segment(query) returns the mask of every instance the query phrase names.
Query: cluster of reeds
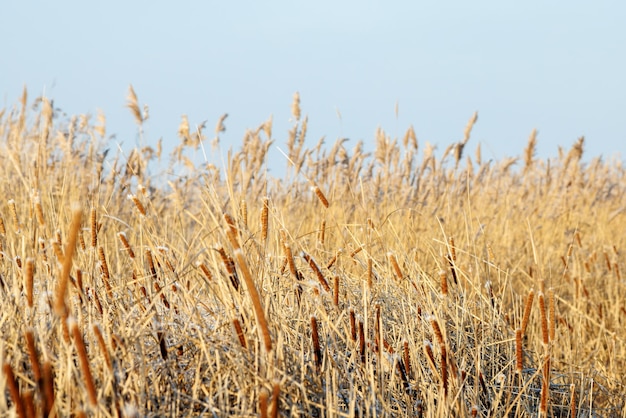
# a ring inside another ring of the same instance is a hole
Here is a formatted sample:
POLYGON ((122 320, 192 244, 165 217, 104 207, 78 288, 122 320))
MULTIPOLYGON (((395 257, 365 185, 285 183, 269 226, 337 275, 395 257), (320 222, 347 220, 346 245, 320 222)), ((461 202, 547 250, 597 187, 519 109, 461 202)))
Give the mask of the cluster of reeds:
MULTIPOLYGON (((477 115, 471 117, 461 139, 437 156, 433 146, 420 143, 412 126, 402 138, 392 138, 380 128, 375 134, 373 151, 365 142, 307 146, 307 122, 297 95, 292 106, 294 125, 286 135, 285 176, 273 179, 266 172, 268 149, 276 140, 271 119, 247 133, 239 150, 230 153, 225 167, 196 163, 189 157, 207 141, 204 124, 193 129, 185 116, 178 130, 181 144, 173 150, 167 173, 149 174, 161 157, 161 146, 144 146, 143 127, 150 119, 132 89, 127 104, 137 123, 142 146, 109 155, 104 116, 63 118, 46 97, 29 103, 26 92, 16 107, 0 111, 0 190, 5 199, 0 204, 0 359, 2 363, 0 413, 20 416, 232 416, 618 416, 626 403, 626 287, 621 276, 626 239, 618 227, 626 220, 624 167, 618 160, 582 160, 583 138, 551 160, 535 157, 536 131, 531 135, 522 160, 483 161, 479 146, 472 158, 466 152, 477 115)), ((218 121, 213 142, 218 144, 225 131, 224 117, 218 121)))

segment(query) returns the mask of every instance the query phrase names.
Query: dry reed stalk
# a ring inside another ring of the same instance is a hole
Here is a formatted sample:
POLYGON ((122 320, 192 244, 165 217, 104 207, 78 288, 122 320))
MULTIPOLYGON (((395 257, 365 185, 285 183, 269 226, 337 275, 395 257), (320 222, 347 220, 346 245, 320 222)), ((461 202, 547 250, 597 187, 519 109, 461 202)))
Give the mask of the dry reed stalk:
POLYGON ((610 271, 612 270, 611 262, 608 255, 606 251, 604 253, 604 257, 607 270, 610 271))
POLYGON ((521 328, 522 334, 524 335, 527 327, 530 316, 533 301, 534 297, 534 290, 530 289, 525 303, 522 321, 521 328))
POLYGON ((106 365, 110 372, 113 372, 113 364, 111 358, 101 331, 99 325, 93 324, 93 331, 96 337, 97 342, 103 355, 106 365))
POLYGON ((254 309, 258 327, 259 337, 264 341, 264 345, 267 352, 272 351, 272 344, 270 332, 261 301, 261 299, 245 260, 244 255, 241 249, 237 249, 234 253, 237 263, 243 275, 244 281, 248 290, 254 309))
POLYGON ((133 202, 140 215, 145 218, 147 212, 146 211, 145 207, 143 204, 136 195, 132 194, 127 194, 127 198, 133 202))
POLYGON ((13 222, 15 230, 18 234, 21 230, 18 216, 16 208, 16 204, 14 200, 12 199, 11 199, 7 201, 13 222))
POLYGON ((248 215, 247 204, 245 200, 241 198, 240 205, 240 215, 242 222, 242 223, 247 229, 248 225, 248 215))
POLYGON ((339 305, 339 291, 340 279, 339 275, 335 275, 334 278, 334 288, 333 297, 334 295, 333 302, 336 307, 340 306, 339 305))
POLYGON ((397 279, 401 281, 404 277, 404 276, 400 268, 395 255, 391 252, 388 252, 387 255, 389 261, 392 267, 393 271, 397 278, 397 279))
POLYGON ((326 221, 324 220, 322 220, 320 224, 320 228, 318 232, 318 242, 321 247, 325 246, 324 245, 325 239, 326 225, 326 221))
POLYGON ((302 254, 303 258, 307 261, 311 268, 314 272, 318 280, 326 292, 331 292, 331 289, 314 259, 308 254, 304 252, 302 254))
POLYGON ((522 332, 521 328, 517 328, 515 332, 516 350, 516 370, 520 377, 522 376, 523 366, 523 357, 522 336, 522 332))
POLYGON ((245 337, 240 321, 236 318, 235 317, 232 321, 236 334, 241 345, 244 349, 247 349, 247 343, 245 337))
POLYGON ((135 254, 127 239, 126 235, 124 232, 120 231, 119 233, 118 231, 118 237, 120 240, 124 248, 127 252, 130 258, 133 259, 135 258, 135 254))
POLYGON ((269 198, 264 196, 261 214, 261 238, 263 243, 267 243, 268 234, 269 212, 269 198))
POLYGON ((33 306, 33 292, 34 282, 33 284, 34 276, 34 259, 30 257, 26 259, 25 266, 25 280, 26 296, 28 305, 31 309, 33 306))
POLYGON ((381 311, 380 304, 375 304, 375 321, 374 325, 375 331, 375 338, 374 342, 375 342, 374 352, 381 353, 383 349, 382 337, 382 333, 381 328, 382 328, 381 321, 381 311))
POLYGON ((353 308, 349 308, 349 316, 350 332, 350 336, 352 340, 352 341, 356 341, 357 337, 356 316, 353 308))
POLYGON ((367 285, 368 289, 371 289, 373 285, 373 261, 371 257, 367 257, 367 285))
POLYGON ((618 282, 621 282, 621 275, 620 271, 619 266, 616 261, 616 263, 614 263, 613 270, 614 270, 615 276, 618 282))
POLYGON ((549 335, 548 322, 546 312, 544 295, 541 291, 538 296, 541 326, 542 336, 542 340, 544 345, 549 345, 549 335))
POLYGON ((268 406, 269 392, 264 388, 260 391, 259 396, 259 413, 261 418, 267 418, 268 416, 268 406))
POLYGON ((556 315, 555 296, 554 291, 551 287, 548 291, 548 300, 549 322, 549 337, 550 341, 554 341, 555 337, 556 325, 556 315))
POLYGON ((326 197, 319 187, 316 185, 312 187, 312 189, 317 197, 324 207, 327 208, 329 207, 329 203, 326 197))
POLYGON ((10 364, 6 363, 3 366, 3 372, 5 376, 6 380, 6 386, 8 387, 10 395, 12 399, 16 409, 16 413, 19 418, 27 418, 26 409, 19 391, 19 386, 17 381, 14 375, 10 364))
POLYGON ((108 295, 111 299, 113 297, 112 293, 112 289, 110 283, 110 274, 103 247, 99 247, 98 252, 103 281, 108 295))
POLYGON ((550 358, 549 354, 544 357, 544 369, 543 373, 542 386, 540 396, 539 416, 544 417, 548 417, 548 406, 550 394, 550 385, 549 381, 550 379, 549 374, 550 362, 550 358))
POLYGON ((68 239, 66 246, 64 259, 61 272, 59 278, 59 282, 57 288, 55 307, 55 310, 58 316, 65 318, 67 311, 65 300, 66 293, 75 250, 77 237, 80 227, 82 216, 82 211, 78 205, 73 205, 72 210, 72 217, 68 239))
POLYGON ((68 320, 69 324, 68 325, 71 329, 79 360, 80 365, 84 380, 89 400, 92 406, 96 406, 98 401, 97 397, 97 393, 94 382, 89 365, 89 361, 87 355, 87 353, 82 335, 75 320, 71 316, 68 320))
POLYGON ((97 246, 97 237, 98 231, 97 216, 96 209, 92 207, 90 210, 90 220, 91 242, 91 247, 94 248, 97 246))
POLYGON ((318 372, 321 367, 322 363, 322 356, 320 344, 319 339, 317 319, 312 315, 310 319, 311 326, 313 347, 314 361, 316 368, 318 372))
POLYGON ((432 343, 428 340, 424 340, 423 349, 427 359, 427 361, 432 372, 435 377, 439 378, 440 376, 436 366, 432 343))

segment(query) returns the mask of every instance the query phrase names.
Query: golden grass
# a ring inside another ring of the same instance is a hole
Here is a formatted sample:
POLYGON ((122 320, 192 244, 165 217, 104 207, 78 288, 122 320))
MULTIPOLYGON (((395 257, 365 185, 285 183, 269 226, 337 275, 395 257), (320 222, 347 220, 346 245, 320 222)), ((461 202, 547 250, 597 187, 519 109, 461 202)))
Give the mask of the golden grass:
MULTIPOLYGON (((126 153, 105 155, 105 118, 100 114, 94 124, 87 115, 62 119, 44 97, 29 107, 26 90, 17 107, 0 111, 0 187, 5 203, 0 206, 0 361, 2 365, 0 415, 35 416, 452 416, 626 416, 626 285, 621 279, 626 245, 625 170, 620 160, 582 159, 584 138, 552 159, 536 157, 537 132, 532 133, 522 157, 484 162, 478 145, 474 158, 462 156, 478 114, 471 116, 462 140, 437 157, 431 144, 421 144, 421 155, 413 126, 399 140, 378 129, 371 154, 364 144, 339 141, 330 147, 306 147, 307 117, 302 114, 299 95, 293 96, 293 127, 285 136, 288 169, 281 179, 267 176, 267 153, 274 141, 271 119, 246 134, 239 150, 230 152, 224 168, 193 163, 190 157, 202 144, 204 125, 194 130, 183 118, 180 145, 173 151, 167 175, 152 175, 162 150, 143 145, 126 153)), ((127 103, 141 135, 148 118, 131 87, 127 103)), ((224 130, 224 116, 217 122, 215 144, 224 130)))

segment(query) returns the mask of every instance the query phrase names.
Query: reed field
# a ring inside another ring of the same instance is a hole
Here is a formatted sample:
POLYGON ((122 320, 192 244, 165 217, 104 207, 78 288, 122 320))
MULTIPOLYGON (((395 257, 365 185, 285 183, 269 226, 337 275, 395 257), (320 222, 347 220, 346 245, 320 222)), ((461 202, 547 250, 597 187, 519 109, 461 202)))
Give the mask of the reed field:
POLYGON ((25 92, 13 107, 0 110, 0 389, 0 415, 23 417, 241 416, 246 417, 626 417, 626 398, 626 198, 625 168, 621 160, 583 155, 584 139, 574 139, 549 158, 537 158, 535 131, 516 157, 486 162, 471 134, 477 115, 471 117, 458 143, 440 144, 438 153, 409 127, 398 139, 379 129, 368 144, 342 140, 308 146, 307 123, 296 94, 292 106, 292 131, 273 132, 271 119, 250 130, 221 166, 196 162, 224 134, 224 119, 213 129, 183 121, 177 129, 180 141, 169 155, 142 135, 147 116, 131 88, 127 103, 142 145, 123 151, 107 140, 105 116, 62 116, 47 98, 30 99, 25 92), (285 172, 274 178, 268 168, 268 151, 277 147, 284 151, 285 172))

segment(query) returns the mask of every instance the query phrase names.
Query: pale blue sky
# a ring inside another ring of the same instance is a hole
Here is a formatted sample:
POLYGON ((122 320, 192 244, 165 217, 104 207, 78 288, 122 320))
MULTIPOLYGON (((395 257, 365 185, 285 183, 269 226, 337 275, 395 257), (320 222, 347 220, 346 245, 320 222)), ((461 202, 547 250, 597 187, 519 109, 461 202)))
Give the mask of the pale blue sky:
MULTIPOLYGON (((558 144, 568 149, 581 134, 586 136, 586 156, 626 154, 626 3, 615 1, 570 1, 566 2, 522 1, 266 1, 122 1, 93 2, 62 0, 49 1, 5 1, 0 19, 0 35, 3 39, 0 72, 0 107, 15 105, 25 84, 32 99, 43 92, 67 113, 93 113, 102 108, 108 119, 108 133, 127 146, 135 144, 137 132, 130 112, 124 107, 129 84, 133 85, 141 103, 149 104, 151 117, 146 126, 146 139, 154 144, 161 136, 168 150, 178 143, 177 130, 181 115, 187 114, 192 127, 207 119, 209 137, 220 114, 229 113, 221 149, 237 148, 246 128, 255 128, 273 114, 276 145, 286 143, 293 92, 300 91, 303 113, 309 116, 309 141, 314 143, 325 134, 328 143, 342 136, 372 144, 377 125, 399 138, 412 123, 423 151, 426 140, 441 149, 462 138, 464 126, 476 109, 480 115, 468 147, 472 155, 478 141, 482 142, 483 160, 521 154, 531 130, 537 127, 539 156, 556 156, 558 144), (399 118, 393 111, 399 102, 399 118)), ((274 151, 269 165, 281 172, 286 162, 274 151)))

